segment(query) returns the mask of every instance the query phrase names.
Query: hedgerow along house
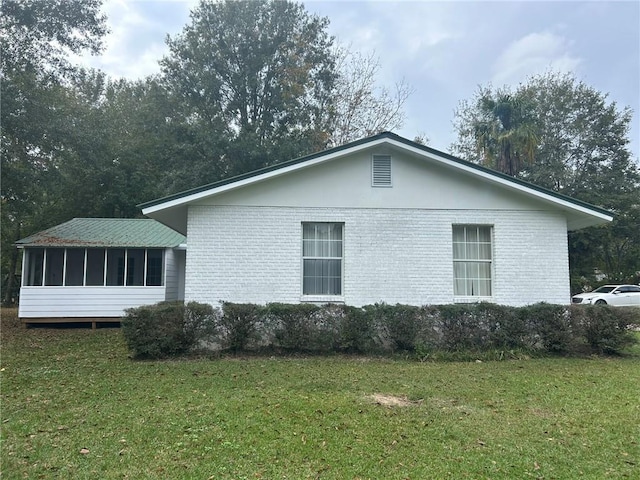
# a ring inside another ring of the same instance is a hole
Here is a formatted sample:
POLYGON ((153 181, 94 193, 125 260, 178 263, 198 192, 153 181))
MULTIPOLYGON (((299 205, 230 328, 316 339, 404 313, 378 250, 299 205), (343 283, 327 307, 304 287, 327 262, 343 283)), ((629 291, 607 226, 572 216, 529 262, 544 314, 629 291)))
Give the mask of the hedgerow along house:
POLYGON ((19 307, 19 316, 24 323, 77 322, 92 322, 94 329, 97 322, 118 322, 125 309, 159 302, 184 298, 185 237, 155 220, 147 219, 76 218, 18 241, 15 245, 24 250, 19 307))
POLYGON ((418 305, 484 301, 516 306, 540 302, 567 304, 570 299, 567 232, 612 221, 610 212, 465 161, 387 132, 358 141, 140 205, 144 214, 186 236, 187 242, 184 299, 217 305, 221 301, 252 303, 342 302, 356 306, 380 302, 418 305))

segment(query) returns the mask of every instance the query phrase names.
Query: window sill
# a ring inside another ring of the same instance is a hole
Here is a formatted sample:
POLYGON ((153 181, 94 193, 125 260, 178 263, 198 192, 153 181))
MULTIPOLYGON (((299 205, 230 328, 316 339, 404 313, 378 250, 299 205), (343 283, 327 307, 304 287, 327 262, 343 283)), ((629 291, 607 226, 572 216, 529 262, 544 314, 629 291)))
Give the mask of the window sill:
POLYGON ((304 295, 299 299, 303 303, 344 303, 344 296, 324 295, 304 295))
POLYGON ((471 297, 455 297, 453 301, 456 304, 473 304, 486 302, 487 303, 494 303, 493 297, 487 296, 475 296, 471 297))

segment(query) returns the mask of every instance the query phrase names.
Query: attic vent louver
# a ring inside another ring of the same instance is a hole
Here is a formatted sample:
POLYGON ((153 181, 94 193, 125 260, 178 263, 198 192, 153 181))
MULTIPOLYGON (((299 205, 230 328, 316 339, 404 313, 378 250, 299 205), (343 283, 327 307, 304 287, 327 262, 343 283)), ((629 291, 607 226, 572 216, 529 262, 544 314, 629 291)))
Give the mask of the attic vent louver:
POLYGON ((373 155, 372 162, 372 186, 377 187, 392 187, 391 176, 391 155, 373 155))

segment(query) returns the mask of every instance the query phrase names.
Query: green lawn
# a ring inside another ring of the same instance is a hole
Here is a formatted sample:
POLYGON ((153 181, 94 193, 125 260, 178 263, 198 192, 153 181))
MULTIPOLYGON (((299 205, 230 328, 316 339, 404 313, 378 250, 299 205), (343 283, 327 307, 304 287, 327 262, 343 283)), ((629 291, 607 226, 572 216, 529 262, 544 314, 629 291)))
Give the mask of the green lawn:
POLYGON ((21 329, 13 313, 4 309, 2 321, 1 376, 2 478, 257 479, 358 479, 523 478, 566 479, 640 478, 640 353, 623 358, 539 359, 474 363, 421 363, 412 361, 342 357, 316 358, 233 358, 143 362, 129 360, 119 329, 92 330, 21 329), (404 401, 404 405, 386 406, 376 394, 404 401))

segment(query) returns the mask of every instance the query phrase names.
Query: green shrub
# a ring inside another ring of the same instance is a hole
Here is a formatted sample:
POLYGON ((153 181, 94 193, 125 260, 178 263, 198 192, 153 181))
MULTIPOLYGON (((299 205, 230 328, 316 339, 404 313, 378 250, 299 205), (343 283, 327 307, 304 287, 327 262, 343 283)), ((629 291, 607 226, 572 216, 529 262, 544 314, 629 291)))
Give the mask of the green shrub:
POLYGON ((130 350, 135 358, 163 358, 187 352, 202 344, 236 352, 260 348, 274 348, 292 352, 326 353, 331 352, 364 353, 385 352, 389 353, 408 352, 423 361, 441 358, 462 359, 514 358, 522 355, 567 354, 571 355, 588 353, 607 354, 618 353, 638 342, 630 326, 640 326, 640 309, 599 306, 566 306, 541 303, 520 308, 485 303, 422 306, 376 304, 359 307, 331 304, 325 305, 272 303, 264 307, 251 304, 222 303, 222 311, 198 303, 165 302, 156 305, 130 309, 122 320, 123 332, 130 350))
POLYGON ((215 314, 213 308, 209 305, 192 302, 185 306, 183 302, 161 302, 157 304, 128 309, 121 321, 122 331, 128 348, 134 358, 146 358, 153 359, 166 358, 186 353, 195 347, 199 341, 204 339, 208 331, 213 327, 215 314))
POLYGON ((487 345, 500 351, 526 348, 527 329, 522 317, 517 314, 518 309, 502 305, 487 303, 481 303, 476 306, 477 315, 489 331, 488 341, 487 345))
POLYGON ((446 350, 453 351, 481 349, 490 347, 489 340, 489 326, 485 323, 486 317, 478 314, 478 304, 453 304, 439 306, 439 320, 438 324, 441 331, 441 347, 446 350))
POLYGON ((414 306, 400 304, 390 305, 382 303, 363 307, 366 315, 370 317, 370 321, 378 333, 378 341, 380 347, 389 349, 393 352, 402 351, 413 352, 421 335, 421 331, 424 326, 422 321, 421 308, 414 306))
POLYGON ((629 327, 640 325, 640 309, 613 307, 606 305, 595 305, 591 306, 571 306, 572 316, 580 326, 587 345, 593 353, 604 354, 618 354, 624 349, 637 343, 637 337, 629 327))
POLYGON ((535 349, 541 349, 548 352, 565 354, 576 353, 580 350, 579 332, 574 330, 567 306, 543 303, 538 303, 518 308, 518 314, 526 326, 527 333, 526 346, 535 349))
POLYGON ((228 302, 222 302, 222 313, 217 331, 217 338, 222 348, 231 350, 235 352, 246 350, 249 345, 253 342, 260 343, 260 339, 257 333, 263 319, 264 307, 253 304, 240 304, 228 302))
POLYGON ((376 342, 375 340, 376 332, 374 325, 373 317, 367 313, 364 309, 350 306, 332 306, 331 309, 335 314, 339 315, 339 334, 338 347, 341 351, 349 353, 372 353, 375 349, 376 342))
POLYGON ((323 352, 335 352, 340 350, 341 329, 345 314, 344 310, 346 307, 342 305, 329 304, 317 307, 310 317, 312 327, 309 346, 307 350, 318 353, 323 352))
POLYGON ((313 304, 295 304, 271 303, 266 306, 266 313, 269 323, 273 328, 276 341, 278 347, 292 351, 310 351, 315 350, 313 344, 317 331, 314 319, 314 315, 321 308, 313 304))

